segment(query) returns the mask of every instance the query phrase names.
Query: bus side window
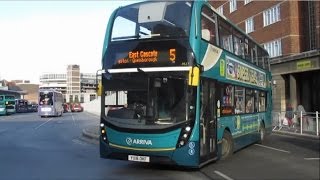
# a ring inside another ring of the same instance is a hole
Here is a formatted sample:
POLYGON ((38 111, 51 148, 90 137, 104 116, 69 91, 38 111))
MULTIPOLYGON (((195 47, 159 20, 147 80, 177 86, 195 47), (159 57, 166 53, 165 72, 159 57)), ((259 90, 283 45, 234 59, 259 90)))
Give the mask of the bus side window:
POLYGON ((211 43, 212 44, 216 45, 217 44, 216 29, 216 16, 212 10, 211 10, 206 6, 204 6, 202 10, 201 23, 201 27, 202 39, 203 39, 211 43))
POLYGON ((259 103, 260 102, 259 97, 259 93, 260 95, 259 91, 255 90, 254 93, 254 112, 260 112, 259 103))
POLYGON ((226 50, 233 52, 233 48, 232 31, 232 27, 225 21, 221 18, 219 18, 219 31, 220 46, 226 50))
POLYGON ((264 92, 260 92, 259 95, 260 96, 259 99, 259 112, 264 112, 266 109, 266 93, 264 92))
POLYGON ((234 53, 239 56, 242 57, 244 56, 244 47, 243 38, 241 34, 241 33, 236 30, 232 31, 234 32, 233 37, 234 49, 234 53))
POLYGON ((234 86, 226 84, 225 84, 221 86, 222 100, 222 110, 221 108, 222 115, 230 115, 234 114, 234 86))
POLYGON ((245 94, 245 88, 237 86, 235 88, 235 114, 241 114, 245 112, 245 104, 244 100, 245 94))
POLYGON ((249 89, 246 89, 246 95, 245 102, 246 100, 246 105, 245 109, 246 113, 253 113, 254 111, 254 101, 253 90, 249 89))

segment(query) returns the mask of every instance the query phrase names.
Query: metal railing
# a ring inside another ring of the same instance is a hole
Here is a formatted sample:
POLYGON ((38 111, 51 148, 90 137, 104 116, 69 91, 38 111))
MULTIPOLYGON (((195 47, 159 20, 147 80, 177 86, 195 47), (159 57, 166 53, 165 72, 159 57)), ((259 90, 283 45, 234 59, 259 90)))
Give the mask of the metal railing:
POLYGON ((291 118, 288 115, 289 111, 282 111, 280 112, 272 112, 272 119, 273 131, 285 131, 295 133, 312 135, 319 136, 319 128, 320 130, 319 123, 319 113, 318 111, 314 112, 301 112, 303 111, 297 112, 289 112, 292 113, 291 118))

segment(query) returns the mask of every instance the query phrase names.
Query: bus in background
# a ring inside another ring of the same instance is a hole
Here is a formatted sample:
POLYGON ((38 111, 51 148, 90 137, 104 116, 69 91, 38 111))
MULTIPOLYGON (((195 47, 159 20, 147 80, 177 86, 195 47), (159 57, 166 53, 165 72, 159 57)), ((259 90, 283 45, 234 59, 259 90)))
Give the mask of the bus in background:
POLYGON ((62 116, 64 110, 63 107, 63 97, 62 93, 54 90, 49 89, 51 90, 39 90, 39 99, 38 112, 39 116, 43 117, 52 116, 62 116))
POLYGON ((7 113, 6 112, 6 108, 4 99, 4 95, 0 95, 0 115, 6 115, 7 113))
POLYGON ((223 16, 219 15, 207 1, 177 1, 161 2, 147 1, 119 8, 113 12, 108 23, 104 41, 102 63, 102 84, 100 130, 100 156, 104 158, 125 160, 152 163, 165 163, 191 167, 200 167, 215 160, 228 158, 235 151, 255 142, 263 142, 266 134, 271 132, 271 112, 272 106, 271 99, 271 74, 269 68, 268 54, 259 44, 223 16), (124 92, 127 102, 122 107, 119 103, 111 104, 105 100, 105 96, 111 92, 117 94, 115 102, 119 102, 118 94, 124 92), (104 107, 109 107, 108 111, 104 107))
POLYGON ((24 113, 28 112, 28 100, 24 99, 16 99, 15 102, 16 112, 19 113, 24 113))
POLYGON ((15 96, 13 95, 4 95, 4 97, 6 112, 8 114, 12 114, 16 113, 15 102, 15 96))

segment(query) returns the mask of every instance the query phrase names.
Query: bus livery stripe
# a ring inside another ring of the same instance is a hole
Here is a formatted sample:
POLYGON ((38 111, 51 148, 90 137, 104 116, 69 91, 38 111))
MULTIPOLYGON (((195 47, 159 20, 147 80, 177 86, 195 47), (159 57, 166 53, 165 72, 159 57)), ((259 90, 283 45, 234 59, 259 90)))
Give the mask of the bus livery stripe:
POLYGON ((108 144, 111 146, 117 148, 130 150, 143 151, 154 151, 152 152, 159 151, 173 151, 177 148, 174 147, 170 148, 158 148, 154 149, 146 148, 137 148, 124 146, 118 145, 111 143, 108 144))

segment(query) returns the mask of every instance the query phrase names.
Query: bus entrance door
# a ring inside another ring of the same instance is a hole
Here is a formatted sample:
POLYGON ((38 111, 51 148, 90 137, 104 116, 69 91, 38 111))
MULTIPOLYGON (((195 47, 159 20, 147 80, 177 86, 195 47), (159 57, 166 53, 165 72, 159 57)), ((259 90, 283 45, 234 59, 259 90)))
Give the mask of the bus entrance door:
POLYGON ((214 160, 217 156, 217 147, 216 132, 217 126, 216 128, 217 123, 216 112, 216 102, 216 84, 214 81, 210 80, 203 79, 201 82, 201 97, 200 102, 201 100, 200 127, 200 163, 203 163, 209 160, 214 160))

